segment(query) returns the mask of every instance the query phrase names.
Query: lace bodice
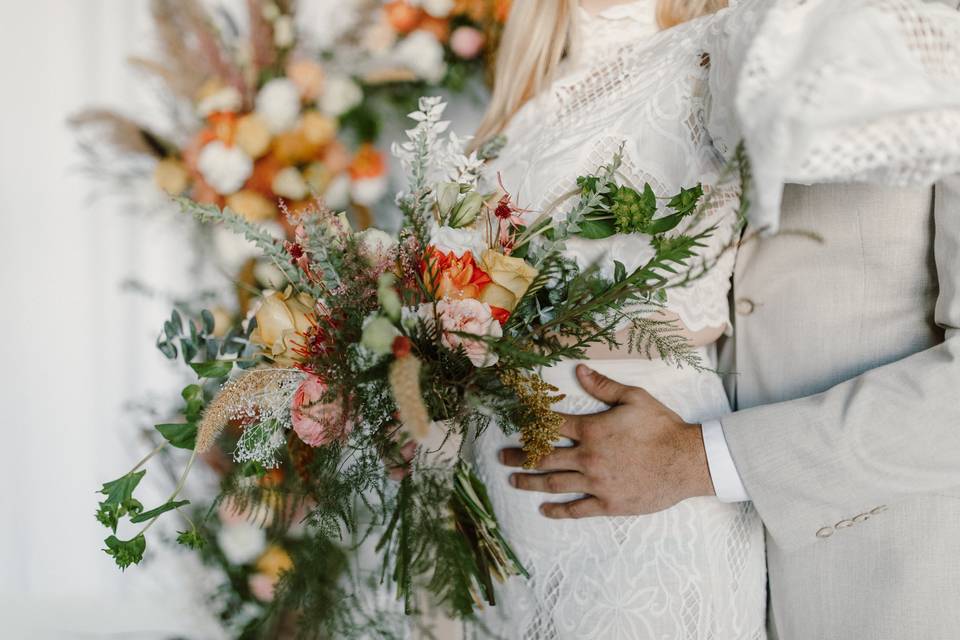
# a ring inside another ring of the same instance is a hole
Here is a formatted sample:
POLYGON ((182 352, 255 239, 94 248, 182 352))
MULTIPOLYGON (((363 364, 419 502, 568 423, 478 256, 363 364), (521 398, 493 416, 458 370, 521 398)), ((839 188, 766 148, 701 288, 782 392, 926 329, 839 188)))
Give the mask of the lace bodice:
MULTIPOLYGON (((691 500, 652 516, 558 521, 545 519, 537 509, 543 501, 565 501, 579 496, 522 492, 508 486, 510 470, 497 462, 498 451, 519 441, 492 425, 473 443, 476 471, 484 480, 502 529, 531 574, 530 580, 512 579, 497 589, 498 605, 481 616, 494 637, 527 640, 682 638, 694 640, 760 640, 764 638, 765 582, 762 527, 750 504, 728 505, 711 498, 691 500)), ((696 39, 689 30, 656 31, 653 0, 642 0, 614 7, 593 18, 580 13, 579 36, 584 43, 550 88, 530 102, 515 116, 505 131, 508 142, 496 164, 507 190, 535 217, 574 185, 575 178, 608 162, 623 144, 622 179, 641 189, 645 181, 661 196, 700 182, 716 192, 702 224, 719 227, 702 255, 719 263, 692 286, 669 290, 667 304, 691 330, 727 323, 727 294, 733 254, 719 252, 733 231, 735 198, 717 179, 723 162, 704 127, 709 112, 708 73, 696 39)), ((591 362, 595 369, 623 383, 643 387, 690 422, 718 416, 730 411, 720 378, 713 372, 677 368, 660 360, 614 359, 591 362)), ((631 270, 645 263, 649 238, 638 235, 619 235, 603 240, 572 240, 566 250, 583 267, 597 259, 611 275, 615 259, 631 270)), ((563 362, 540 373, 567 397, 553 408, 565 413, 593 413, 607 408, 581 390, 573 373, 574 362, 563 362)), ((712 348, 700 349, 705 364, 715 364, 712 348)))
MULTIPOLYGON (((724 160, 714 148, 705 125, 709 110, 708 72, 697 37, 681 29, 659 34, 654 17, 655 0, 641 0, 615 6, 594 17, 580 11, 577 55, 563 63, 560 76, 549 89, 525 105, 505 128, 507 144, 493 168, 502 174, 504 185, 534 217, 574 187, 576 177, 609 162, 619 147, 624 145, 620 178, 640 190, 647 181, 659 196, 702 182, 707 190, 716 186, 724 160)), ((710 262, 720 258, 707 275, 691 286, 669 290, 667 305, 691 331, 728 324, 727 294, 734 255, 720 250, 728 243, 735 220, 736 192, 728 182, 710 198, 710 213, 699 226, 719 225, 701 256, 710 262)), ((623 263, 629 272, 649 260, 648 238, 637 234, 620 234, 604 240, 575 239, 568 242, 568 252, 582 267, 598 259, 607 275, 613 275, 614 259, 623 263)))

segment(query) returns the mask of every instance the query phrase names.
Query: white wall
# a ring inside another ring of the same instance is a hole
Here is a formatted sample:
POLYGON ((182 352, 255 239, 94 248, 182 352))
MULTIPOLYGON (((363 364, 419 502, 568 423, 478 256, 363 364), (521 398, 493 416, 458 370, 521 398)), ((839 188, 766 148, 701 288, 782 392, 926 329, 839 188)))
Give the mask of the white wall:
POLYGON ((148 31, 145 0, 3 0, 0 18, 0 276, 0 466, 0 636, 7 638, 153 638, 181 632, 193 638, 215 637, 215 632, 191 598, 189 568, 178 561, 120 572, 100 549, 105 531, 94 519, 99 484, 130 469, 144 449, 122 405, 152 390, 169 394, 174 374, 151 345, 168 306, 164 301, 150 302, 120 290, 121 279, 132 276, 165 288, 182 281, 182 246, 170 221, 116 211, 116 204, 88 202, 90 186, 78 173, 74 141, 64 122, 68 115, 84 105, 129 103, 136 84, 124 61, 129 53, 143 50, 148 31))

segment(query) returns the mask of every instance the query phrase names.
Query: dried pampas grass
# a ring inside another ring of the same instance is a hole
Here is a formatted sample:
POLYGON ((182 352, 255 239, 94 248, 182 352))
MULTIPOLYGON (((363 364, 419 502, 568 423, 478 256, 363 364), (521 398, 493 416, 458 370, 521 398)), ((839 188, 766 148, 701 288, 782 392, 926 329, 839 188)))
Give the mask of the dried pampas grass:
POLYGON ((402 425, 416 441, 423 442, 430 433, 430 421, 427 409, 424 403, 420 386, 420 379, 421 361, 414 356, 409 354, 395 360, 390 366, 389 375, 389 380, 402 425))

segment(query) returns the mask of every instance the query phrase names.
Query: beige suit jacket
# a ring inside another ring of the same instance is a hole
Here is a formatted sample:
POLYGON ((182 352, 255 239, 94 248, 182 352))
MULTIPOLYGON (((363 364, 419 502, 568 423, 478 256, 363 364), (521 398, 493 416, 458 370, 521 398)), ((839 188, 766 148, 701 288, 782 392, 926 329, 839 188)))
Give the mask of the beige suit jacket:
POLYGON ((735 339, 724 345, 723 360, 736 412, 721 420, 734 462, 767 529, 771 632, 782 640, 856 639, 960 639, 960 178, 952 178, 932 188, 898 189, 863 186, 789 186, 785 189, 781 229, 817 233, 823 242, 788 233, 746 242, 739 255, 734 280, 735 339))

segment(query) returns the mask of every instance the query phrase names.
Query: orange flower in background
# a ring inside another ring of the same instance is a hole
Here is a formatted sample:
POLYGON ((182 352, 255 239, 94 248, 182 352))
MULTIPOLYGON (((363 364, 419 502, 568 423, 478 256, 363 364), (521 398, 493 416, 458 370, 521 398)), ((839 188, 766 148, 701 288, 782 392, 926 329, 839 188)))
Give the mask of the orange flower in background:
POLYGON ((420 8, 412 6, 404 0, 394 0, 384 5, 384 10, 389 23, 398 33, 405 34, 411 32, 417 28, 425 14, 420 8))
POLYGON ((253 173, 245 185, 245 189, 251 190, 261 194, 267 197, 273 198, 272 185, 274 179, 279 171, 284 167, 284 163, 279 160, 274 154, 271 153, 255 161, 254 166, 253 173))
POLYGON ((465 252, 459 259, 452 251, 446 255, 431 247, 429 258, 421 263, 421 270, 428 292, 435 297, 440 299, 447 298, 455 299, 478 298, 486 287, 491 283, 491 279, 476 263, 470 251, 465 252))
POLYGON ((352 163, 348 149, 340 142, 335 140, 326 146, 321 158, 322 161, 331 174, 337 174, 348 169, 352 163))
POLYGON ((228 146, 233 146, 236 131, 238 118, 236 114, 231 112, 217 112, 209 115, 207 119, 211 130, 215 139, 218 139, 228 146))
POLYGON ((507 20, 511 7, 512 0, 494 0, 494 19, 499 22, 504 24, 507 20))
POLYGON ((386 164, 383 156, 371 143, 363 143, 356 153, 349 167, 350 176, 354 180, 358 180, 370 178, 375 178, 384 175, 386 171, 386 164))

